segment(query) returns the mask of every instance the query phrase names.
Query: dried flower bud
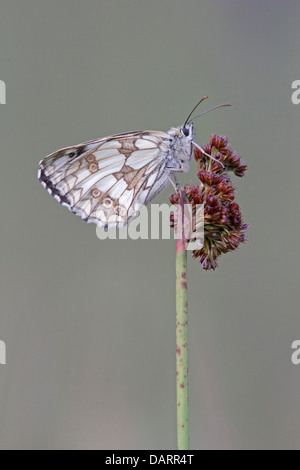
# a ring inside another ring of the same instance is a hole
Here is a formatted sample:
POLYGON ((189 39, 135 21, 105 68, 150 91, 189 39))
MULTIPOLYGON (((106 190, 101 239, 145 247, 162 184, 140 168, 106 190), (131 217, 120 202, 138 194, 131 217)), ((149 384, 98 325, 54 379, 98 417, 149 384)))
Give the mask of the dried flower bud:
MULTIPOLYGON (((204 151, 218 161, 215 161, 204 154, 200 150, 195 149, 194 155, 198 165, 198 170, 197 175, 200 181, 199 186, 193 186, 187 185, 183 188, 188 202, 194 207, 200 204, 204 204, 204 243, 202 247, 193 251, 193 257, 199 259, 203 269, 208 270, 215 269, 218 265, 217 260, 221 254, 236 250, 240 244, 246 241, 245 229, 249 226, 243 222, 242 215, 238 204, 234 201, 235 197, 235 193, 228 172, 232 171, 237 176, 244 176, 247 166, 228 144, 228 139, 222 136, 212 135, 209 143, 203 146, 204 151), (217 162, 219 161, 223 164, 221 165, 217 162)), ((175 205, 179 203, 178 194, 177 192, 170 197, 170 202, 175 205)), ((171 226, 174 227, 174 217, 171 217, 171 226)))
POLYGON ((194 155, 196 160, 199 164, 200 168, 214 173, 221 174, 226 172, 233 171, 236 176, 244 176, 247 166, 240 158, 235 152, 228 144, 228 138, 216 135, 212 135, 209 144, 204 145, 203 148, 205 151, 207 153, 217 160, 223 164, 225 168, 224 168, 219 164, 205 155, 199 150, 195 149, 194 155))

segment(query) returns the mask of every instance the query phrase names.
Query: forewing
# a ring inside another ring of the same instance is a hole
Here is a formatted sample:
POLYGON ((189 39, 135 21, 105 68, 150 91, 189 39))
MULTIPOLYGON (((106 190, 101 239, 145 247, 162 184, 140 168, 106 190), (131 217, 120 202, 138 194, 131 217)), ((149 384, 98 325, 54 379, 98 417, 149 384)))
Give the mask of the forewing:
POLYGON ((156 131, 143 131, 116 135, 99 140, 92 141, 73 147, 62 149, 50 155, 40 162, 38 177, 45 188, 63 205, 77 215, 81 216, 86 222, 92 222, 104 226, 122 226, 136 216, 140 206, 147 203, 167 185, 169 172, 165 170, 165 163, 164 154, 161 149, 162 144, 168 137, 165 133, 156 131))

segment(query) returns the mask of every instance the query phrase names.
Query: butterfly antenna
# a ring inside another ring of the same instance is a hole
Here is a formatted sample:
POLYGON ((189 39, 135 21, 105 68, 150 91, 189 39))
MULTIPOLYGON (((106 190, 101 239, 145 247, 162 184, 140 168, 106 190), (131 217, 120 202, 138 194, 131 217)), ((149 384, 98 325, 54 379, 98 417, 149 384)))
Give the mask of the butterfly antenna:
POLYGON ((190 113, 187 118, 184 124, 184 128, 185 127, 193 113, 197 108, 204 100, 208 99, 208 96, 204 97, 196 104, 196 105, 190 113))
POLYGON ((229 107, 232 105, 228 104, 222 104, 217 106, 216 106, 209 109, 203 112, 189 120, 186 121, 184 125, 184 126, 189 125, 192 121, 201 116, 215 109, 217 109, 223 107, 229 107))

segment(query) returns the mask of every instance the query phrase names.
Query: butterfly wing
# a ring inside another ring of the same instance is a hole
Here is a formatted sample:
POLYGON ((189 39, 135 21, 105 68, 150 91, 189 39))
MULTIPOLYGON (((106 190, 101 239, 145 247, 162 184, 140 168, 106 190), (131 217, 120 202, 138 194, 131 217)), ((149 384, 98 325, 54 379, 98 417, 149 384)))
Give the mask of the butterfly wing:
POLYGON ((170 138, 167 133, 156 131, 138 131, 124 134, 119 134, 102 139, 86 142, 78 146, 62 149, 48 156, 40 162, 38 177, 40 181, 50 194, 54 196, 60 203, 89 223, 93 222, 103 227, 118 226, 123 226, 135 217, 140 206, 147 203, 161 191, 168 183, 169 171, 165 169, 165 150, 170 138))

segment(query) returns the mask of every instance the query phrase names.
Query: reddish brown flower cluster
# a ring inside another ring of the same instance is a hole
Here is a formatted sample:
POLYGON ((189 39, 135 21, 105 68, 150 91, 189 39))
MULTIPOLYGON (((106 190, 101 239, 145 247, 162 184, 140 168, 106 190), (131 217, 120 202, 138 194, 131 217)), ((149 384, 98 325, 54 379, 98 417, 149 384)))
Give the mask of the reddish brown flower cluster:
MULTIPOLYGON (((244 176, 247 166, 243 163, 238 155, 229 147, 227 138, 215 135, 212 135, 209 143, 202 148, 216 160, 211 159, 196 148, 194 155, 198 165, 198 169, 197 176, 201 182, 199 186, 193 186, 187 185, 183 188, 188 201, 193 207, 200 204, 204 204, 204 243, 202 247, 193 251, 193 258, 199 258, 202 265, 203 269, 208 270, 215 269, 218 265, 217 258, 223 253, 236 250, 241 243, 246 241, 245 231, 249 225, 243 223, 242 216, 239 206, 234 200, 235 197, 234 190, 227 172, 232 171, 237 176, 244 176)), ((170 198, 170 202, 175 205, 179 203, 179 193, 175 193, 170 198)), ((174 226, 174 219, 171 218, 171 226, 174 226)))

